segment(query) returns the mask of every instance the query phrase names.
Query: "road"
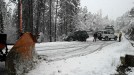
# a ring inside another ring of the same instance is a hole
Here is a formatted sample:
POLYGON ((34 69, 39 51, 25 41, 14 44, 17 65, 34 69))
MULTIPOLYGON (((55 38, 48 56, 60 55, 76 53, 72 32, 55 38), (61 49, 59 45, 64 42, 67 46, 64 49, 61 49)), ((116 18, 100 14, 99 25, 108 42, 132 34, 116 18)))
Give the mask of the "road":
MULTIPOLYGON (((113 43, 116 43, 116 41, 102 41, 92 42, 92 40, 89 40, 85 42, 58 42, 60 43, 55 42, 55 43, 51 45, 50 43, 49 45, 44 43, 38 44, 36 44, 36 47, 35 47, 38 54, 41 58, 42 59, 47 61, 48 62, 56 61, 70 58, 74 57, 78 57, 93 53, 94 52, 99 51, 104 47, 113 43)), ((0 62, 0 75, 8 75, 5 68, 5 64, 4 62, 0 62)), ((13 47, 11 46, 9 46, 9 49, 13 47)))
POLYGON ((53 46, 43 44, 45 45, 43 46, 36 46, 37 53, 38 53, 40 57, 49 62, 51 61, 55 61, 69 58, 82 56, 85 55, 90 54, 92 53, 100 50, 104 47, 113 43, 116 43, 116 41, 101 41, 93 42, 90 40, 86 42, 72 42, 65 44, 57 44, 56 46, 56 44, 53 46))

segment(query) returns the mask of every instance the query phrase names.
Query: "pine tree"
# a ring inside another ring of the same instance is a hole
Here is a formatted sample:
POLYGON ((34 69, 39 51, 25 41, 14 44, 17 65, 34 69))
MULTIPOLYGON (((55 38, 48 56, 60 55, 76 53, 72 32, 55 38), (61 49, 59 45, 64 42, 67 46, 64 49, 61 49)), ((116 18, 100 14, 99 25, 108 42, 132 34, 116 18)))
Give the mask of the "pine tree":
POLYGON ((74 23, 73 25, 74 20, 75 19, 73 19, 76 14, 78 13, 79 5, 79 0, 61 0, 60 2, 60 6, 61 10, 60 8, 59 13, 61 27, 62 29, 61 30, 62 34, 66 34, 67 36, 68 32, 72 32, 75 28, 74 23))

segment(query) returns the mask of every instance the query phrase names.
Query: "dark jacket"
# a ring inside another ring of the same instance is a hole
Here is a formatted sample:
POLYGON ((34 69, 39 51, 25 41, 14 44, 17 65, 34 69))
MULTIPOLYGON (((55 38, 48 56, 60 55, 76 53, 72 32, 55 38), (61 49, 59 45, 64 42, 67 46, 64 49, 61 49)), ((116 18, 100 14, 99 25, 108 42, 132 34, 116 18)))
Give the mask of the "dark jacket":
POLYGON ((97 37, 97 33, 94 33, 93 37, 97 37))

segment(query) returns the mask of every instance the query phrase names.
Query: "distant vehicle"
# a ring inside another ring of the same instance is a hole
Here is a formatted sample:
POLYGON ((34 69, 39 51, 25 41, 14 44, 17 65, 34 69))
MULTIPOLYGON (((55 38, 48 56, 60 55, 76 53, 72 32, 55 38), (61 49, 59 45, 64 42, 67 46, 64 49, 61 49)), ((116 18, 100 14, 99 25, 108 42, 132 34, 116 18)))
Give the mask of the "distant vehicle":
POLYGON ((86 41, 86 40, 89 36, 87 32, 85 31, 74 31, 76 32, 72 33, 65 38, 63 39, 66 41, 86 41))
POLYGON ((115 35, 113 34, 115 33, 105 30, 100 30, 102 31, 98 31, 97 34, 99 40, 103 40, 101 39, 107 40, 111 40, 112 39, 117 40, 118 37, 115 35))
POLYGON ((114 26, 106 26, 104 30, 106 30, 111 33, 115 33, 115 31, 113 27, 114 26))
POLYGON ((112 39, 117 40, 118 37, 115 35, 114 36, 115 31, 113 27, 114 26, 106 26, 104 29, 104 30, 97 31, 97 36, 99 40, 103 40, 101 39, 107 40, 111 40, 112 39))

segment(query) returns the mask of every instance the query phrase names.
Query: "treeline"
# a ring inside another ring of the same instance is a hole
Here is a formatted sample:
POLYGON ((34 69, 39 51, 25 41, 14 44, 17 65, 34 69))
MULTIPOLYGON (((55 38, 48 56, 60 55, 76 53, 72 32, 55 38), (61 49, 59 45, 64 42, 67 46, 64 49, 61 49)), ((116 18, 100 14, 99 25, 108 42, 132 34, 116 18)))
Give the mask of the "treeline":
MULTIPOLYGON (((101 10, 96 13, 96 14, 89 12, 88 13, 87 7, 81 8, 80 5, 80 0, 22 0, 22 14, 23 24, 22 31, 25 32, 31 32, 32 34, 37 36, 39 32, 42 32, 44 35, 44 40, 45 42, 58 41, 62 41, 63 37, 73 32, 78 30, 95 31, 103 28, 108 25, 114 25, 114 21, 109 19, 108 16, 103 17, 102 14, 101 10)), ((18 2, 14 0, 10 0, 12 1, 8 3, 13 3, 15 6, 15 8, 12 14, 10 9, 4 8, 6 9, 6 15, 2 18, 7 17, 4 19, 4 23, 3 26, 5 27, 0 27, 1 28, 0 31, 1 30, 8 34, 8 41, 11 42, 16 41, 20 33, 19 26, 19 13, 18 2)), ((9 5, 6 4, 5 5, 1 5, 5 7, 9 5)), ((1 20, 0 23, 2 23, 3 20, 1 20)), ((4 0, 0 0, 2 1, 4 0)), ((3 33, 2 31, 1 33, 3 33)))
POLYGON ((115 23, 114 20, 109 19, 108 15, 103 17, 102 15, 102 11, 100 9, 97 13, 93 13, 89 12, 88 11, 87 7, 83 7, 85 8, 80 8, 78 13, 75 17, 75 23, 76 21, 75 25, 76 23, 75 27, 76 25, 76 29, 80 30, 93 31, 101 30, 105 28, 105 26, 109 26, 107 25, 111 26, 114 26, 115 23))
MULTIPOLYGON (((30 32, 35 35, 36 35, 40 32, 43 32, 44 36, 45 36, 44 41, 56 41, 61 39, 63 34, 67 35, 69 32, 73 32, 74 29, 75 31, 74 20, 74 16, 78 13, 79 5, 80 5, 79 0, 22 0, 22 5, 23 11, 22 9, 23 21, 23 32, 30 32)), ((18 21, 17 22, 18 13, 18 9, 16 4, 16 10, 14 12, 13 17, 12 17, 16 26, 17 30, 17 32, 19 32, 18 21)))
POLYGON ((122 17, 118 17, 116 21, 116 24, 118 31, 122 31, 126 33, 129 37, 130 39, 134 40, 134 7, 132 8, 121 16, 122 17))

